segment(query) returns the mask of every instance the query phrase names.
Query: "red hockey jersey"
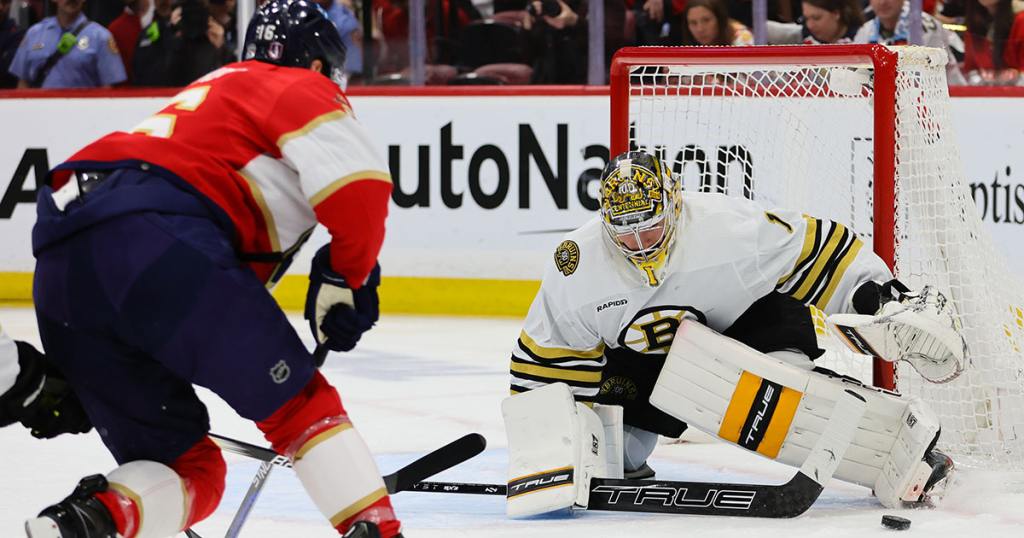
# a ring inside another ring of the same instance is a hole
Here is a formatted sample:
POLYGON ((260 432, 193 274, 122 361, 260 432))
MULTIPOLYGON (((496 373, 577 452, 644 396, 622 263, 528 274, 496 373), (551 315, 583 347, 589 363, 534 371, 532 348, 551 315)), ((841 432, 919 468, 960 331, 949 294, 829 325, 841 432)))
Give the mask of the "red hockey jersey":
MULTIPOLYGON (((155 165, 186 181, 222 209, 235 225, 240 258, 248 260, 261 279, 270 281, 281 261, 288 261, 319 221, 331 232, 331 267, 356 287, 363 283, 374 266, 383 241, 385 220, 392 184, 382 153, 372 144, 363 127, 355 119, 346 96, 328 78, 307 69, 281 67, 254 60, 228 65, 192 83, 177 94, 165 108, 138 124, 131 132, 114 132, 90 144, 72 156, 61 168, 89 169, 106 168, 118 163, 133 167, 155 165)), ((53 188, 59 190, 71 174, 65 170, 53 174, 53 188)))

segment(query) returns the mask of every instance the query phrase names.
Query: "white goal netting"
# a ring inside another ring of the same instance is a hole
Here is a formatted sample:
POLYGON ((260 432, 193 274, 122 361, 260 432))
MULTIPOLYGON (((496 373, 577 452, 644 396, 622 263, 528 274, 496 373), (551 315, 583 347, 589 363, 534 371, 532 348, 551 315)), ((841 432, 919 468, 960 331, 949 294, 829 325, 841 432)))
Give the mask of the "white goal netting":
MULTIPOLYGON (((896 275, 913 289, 931 283, 952 299, 969 348, 971 364, 962 377, 943 385, 928 384, 902 363, 897 370, 897 390, 929 401, 941 417, 944 432, 940 444, 962 464, 1003 469, 1024 470, 1024 293, 985 233, 961 167, 951 122, 943 50, 909 47, 896 47, 895 67, 895 93, 876 84, 876 65, 861 48, 853 55, 813 58, 801 53, 801 47, 784 47, 770 59, 753 53, 747 62, 735 48, 728 60, 716 63, 697 49, 661 49, 647 62, 630 58, 626 76, 613 81, 613 85, 628 84, 628 125, 612 125, 613 130, 628 130, 629 145, 657 153, 682 177, 684 189, 713 191, 751 198, 766 206, 787 208, 840 222, 857 231, 867 244, 874 244, 874 159, 889 159, 895 170, 895 229, 885 231, 896 243, 896 275), (874 137, 876 114, 888 114, 895 98, 895 140, 874 137)), ((871 383, 871 363, 827 365, 871 383)))

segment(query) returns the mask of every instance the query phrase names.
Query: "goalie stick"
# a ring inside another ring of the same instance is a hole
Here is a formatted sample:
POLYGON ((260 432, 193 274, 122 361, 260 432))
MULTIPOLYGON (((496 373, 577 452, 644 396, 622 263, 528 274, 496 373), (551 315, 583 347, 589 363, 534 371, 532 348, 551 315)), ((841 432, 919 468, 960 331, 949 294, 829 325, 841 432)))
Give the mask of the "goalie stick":
MULTIPOLYGON (((774 485, 598 478, 591 478, 587 510, 773 518, 792 518, 804 513, 817 499, 834 472, 850 443, 866 407, 864 398, 852 391, 846 389, 845 396, 837 402, 828 424, 799 471, 786 484, 774 485)), ((411 487, 412 491, 493 495, 508 495, 508 487, 503 484, 432 482, 418 482, 411 487)), ((519 486, 529 487, 528 483, 519 486)))
MULTIPOLYGON (((822 485, 800 471, 784 485, 770 485, 629 479, 595 478, 591 480, 587 510, 661 513, 778 518, 794 517, 803 513, 813 504, 823 490, 822 485)), ((507 496, 508 487, 500 484, 423 481, 415 484, 410 490, 424 492, 493 495, 507 496)))

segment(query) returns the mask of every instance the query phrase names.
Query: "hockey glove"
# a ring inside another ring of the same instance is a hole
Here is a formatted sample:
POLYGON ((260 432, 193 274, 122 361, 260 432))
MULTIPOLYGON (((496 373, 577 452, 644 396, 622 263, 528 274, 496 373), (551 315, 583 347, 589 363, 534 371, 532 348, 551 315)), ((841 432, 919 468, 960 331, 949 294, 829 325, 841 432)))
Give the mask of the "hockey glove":
POLYGON ((314 256, 311 268, 309 287, 307 293, 304 317, 309 321, 311 330, 317 342, 334 351, 348 351, 354 348, 363 333, 371 328, 379 318, 379 304, 377 291, 380 281, 380 266, 376 265, 363 285, 356 290, 352 290, 343 276, 333 271, 330 265, 329 245, 325 245, 314 256))
POLYGON ((856 289, 852 299, 852 303, 856 312, 865 315, 878 315, 885 304, 894 301, 901 301, 908 297, 910 290, 903 283, 895 278, 883 284, 872 281, 865 282, 856 289))
POLYGON ((65 433, 85 433, 91 430, 92 426, 78 399, 67 383, 56 369, 47 365, 45 357, 28 343, 16 341, 18 351, 20 371, 13 387, 0 397, 0 425, 7 425, 17 421, 29 428, 34 438, 49 439, 65 433))
POLYGON ((841 340, 856 352, 874 356, 890 362, 901 360, 908 362, 926 381, 943 384, 962 374, 968 359, 967 346, 960 332, 960 324, 953 307, 944 294, 931 286, 924 286, 920 291, 911 291, 894 279, 885 285, 867 283, 856 291, 853 300, 857 312, 865 312, 878 305, 877 309, 870 314, 836 314, 828 317, 828 323, 842 336, 841 340), (872 284, 877 291, 870 292, 872 284))

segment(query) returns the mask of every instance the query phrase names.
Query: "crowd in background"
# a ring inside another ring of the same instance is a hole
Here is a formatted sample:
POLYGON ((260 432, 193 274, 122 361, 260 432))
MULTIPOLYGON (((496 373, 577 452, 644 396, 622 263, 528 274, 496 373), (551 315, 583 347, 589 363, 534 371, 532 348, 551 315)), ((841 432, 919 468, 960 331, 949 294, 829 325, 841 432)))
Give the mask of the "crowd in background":
MULTIPOLYGON (((237 58, 236 0, 0 0, 0 88, 150 87, 180 86, 237 58), (11 15, 12 2, 20 2, 25 23, 20 27, 11 15)), ((588 0, 426 0, 427 65, 425 79, 428 84, 581 84, 587 82, 588 0)), ((1024 0, 923 0, 922 43, 948 50, 947 73, 951 84, 1024 85, 1024 0)), ((633 45, 753 45, 751 0, 604 0, 604 56, 607 63, 618 48, 633 45)), ((767 40, 769 44, 875 43, 904 44, 910 40, 910 0, 768 0, 767 40)), ((346 66, 352 84, 408 84, 410 69, 408 0, 371 0, 372 21, 364 25, 362 0, 315 0, 327 11, 349 49, 346 66)))

